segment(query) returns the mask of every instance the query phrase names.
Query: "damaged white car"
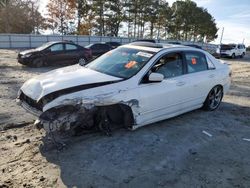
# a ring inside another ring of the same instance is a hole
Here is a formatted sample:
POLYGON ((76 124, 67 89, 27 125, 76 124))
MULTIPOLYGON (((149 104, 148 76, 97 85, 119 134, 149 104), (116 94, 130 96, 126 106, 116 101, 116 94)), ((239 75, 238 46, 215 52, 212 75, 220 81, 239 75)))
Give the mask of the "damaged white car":
POLYGON ((137 42, 126 45, 124 45, 107 53, 96 59, 87 65, 76 65, 58 69, 41 75, 31 79, 24 83, 18 93, 17 101, 24 108, 38 117, 40 123, 46 131, 77 129, 80 128, 84 130, 101 130, 108 134, 114 129, 118 127, 124 127, 130 129, 135 129, 142 126, 169 118, 202 107, 207 110, 215 110, 219 105, 225 92, 229 90, 231 72, 227 64, 223 64, 208 53, 202 50, 184 46, 154 44, 142 42, 137 42))

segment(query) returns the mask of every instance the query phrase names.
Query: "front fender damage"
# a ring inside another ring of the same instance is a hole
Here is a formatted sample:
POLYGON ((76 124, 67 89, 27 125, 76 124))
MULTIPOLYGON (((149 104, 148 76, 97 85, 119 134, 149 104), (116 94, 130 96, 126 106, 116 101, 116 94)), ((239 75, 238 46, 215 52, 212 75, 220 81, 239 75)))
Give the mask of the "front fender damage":
POLYGON ((135 123, 133 114, 132 109, 134 107, 138 108, 139 105, 137 100, 133 99, 126 102, 122 101, 118 102, 103 102, 99 99, 98 102, 88 101, 80 99, 78 100, 69 100, 65 101, 60 105, 47 110, 40 115, 39 120, 39 125, 43 127, 47 132, 60 131, 64 131, 73 130, 74 134, 78 134, 79 130, 89 131, 93 130, 96 131, 98 130, 110 135, 112 130, 118 128, 122 127, 132 129, 132 127, 135 123))
POLYGON ((81 126, 81 127, 86 129, 87 130, 92 128, 94 123, 93 121, 93 117, 97 110, 97 108, 93 107, 89 109, 80 105, 62 105, 64 106, 59 106, 48 110, 40 115, 39 120, 46 132, 61 131, 65 131, 69 130, 73 127, 76 127, 81 126))

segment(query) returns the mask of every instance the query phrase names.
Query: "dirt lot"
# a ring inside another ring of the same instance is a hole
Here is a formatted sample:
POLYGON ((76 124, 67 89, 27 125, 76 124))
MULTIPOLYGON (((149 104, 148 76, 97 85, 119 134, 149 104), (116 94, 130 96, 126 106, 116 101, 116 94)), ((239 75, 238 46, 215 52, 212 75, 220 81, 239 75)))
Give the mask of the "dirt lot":
POLYGON ((24 81, 36 75, 53 68, 26 68, 16 63, 16 51, 0 50, 0 183, 0 187, 110 187, 181 187, 214 187, 250 187, 250 141, 245 140, 250 138, 250 56, 243 59, 228 60, 233 72, 232 86, 230 92, 224 97, 223 102, 217 111, 209 112, 198 110, 164 121, 144 127, 133 132, 125 130, 117 130, 111 138, 98 133, 82 135, 77 137, 64 136, 65 147, 61 151, 53 142, 54 137, 46 136, 44 130, 37 130, 33 125, 35 118, 15 104, 15 98, 18 90, 24 81), (206 131, 213 136, 211 137, 201 132, 206 131))

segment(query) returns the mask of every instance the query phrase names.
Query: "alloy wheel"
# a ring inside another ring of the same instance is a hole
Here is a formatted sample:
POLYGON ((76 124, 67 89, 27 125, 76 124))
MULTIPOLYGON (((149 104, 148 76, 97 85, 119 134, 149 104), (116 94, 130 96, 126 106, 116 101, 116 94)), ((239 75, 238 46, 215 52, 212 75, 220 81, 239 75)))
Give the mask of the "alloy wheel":
POLYGON ((84 58, 80 58, 78 62, 79 64, 83 66, 86 65, 86 60, 84 58))
POLYGON ((222 88, 220 86, 216 86, 216 88, 215 86, 209 94, 209 106, 211 110, 212 108, 212 110, 217 108, 219 105, 222 99, 223 93, 222 88))

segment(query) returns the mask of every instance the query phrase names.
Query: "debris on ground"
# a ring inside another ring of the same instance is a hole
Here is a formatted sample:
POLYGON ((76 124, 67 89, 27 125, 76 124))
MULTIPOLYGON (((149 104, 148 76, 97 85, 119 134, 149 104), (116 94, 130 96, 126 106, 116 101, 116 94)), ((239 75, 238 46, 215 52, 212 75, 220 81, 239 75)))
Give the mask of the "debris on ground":
POLYGON ((210 137, 214 136, 213 135, 209 133, 208 132, 203 130, 202 133, 210 137))
POLYGON ((246 141, 250 142, 250 139, 244 138, 242 139, 245 141, 246 141))

